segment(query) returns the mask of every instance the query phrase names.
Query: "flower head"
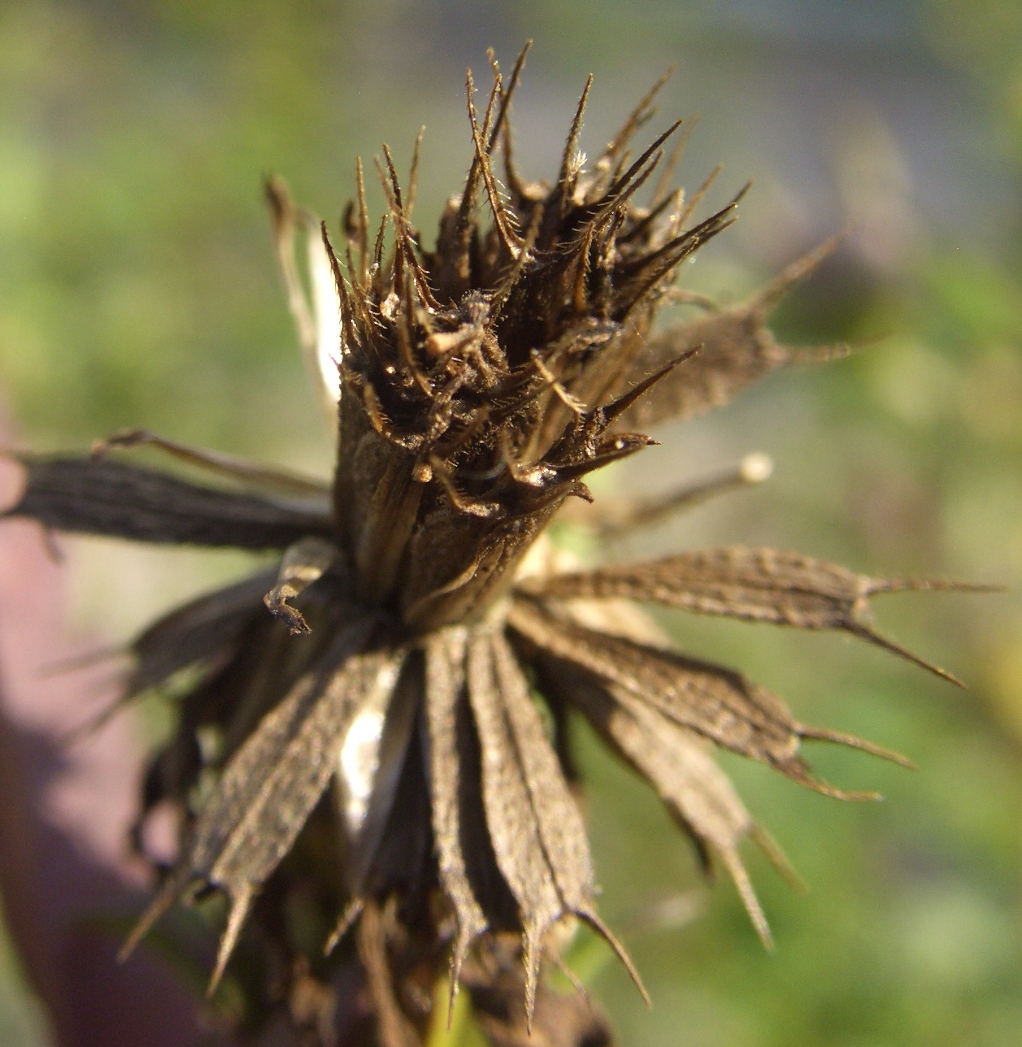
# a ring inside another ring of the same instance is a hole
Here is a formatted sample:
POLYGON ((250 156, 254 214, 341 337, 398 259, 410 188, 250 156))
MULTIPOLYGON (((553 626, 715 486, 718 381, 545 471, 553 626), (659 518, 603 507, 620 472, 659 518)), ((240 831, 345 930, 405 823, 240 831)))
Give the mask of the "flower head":
MULTIPOLYGON (((468 79, 473 156, 465 187, 447 203, 432 250, 413 224, 415 177, 403 188, 387 148, 377 168, 388 206, 378 226, 368 218, 361 164, 339 240, 292 205, 281 182, 268 185, 290 304, 337 429, 337 465, 329 484, 193 450, 143 431, 118 434, 89 457, 26 458, 26 489, 13 511, 51 527, 149 541, 278 550, 275 566, 166 615, 135 639, 128 697, 185 677, 177 732, 152 763, 143 794, 143 814, 168 801, 184 813, 180 855, 129 947, 176 898, 212 886, 231 903, 213 981, 219 980, 253 908, 266 936, 287 942, 280 917, 288 885, 303 881, 340 920, 329 947, 359 918, 358 947, 383 1041, 400 1044, 426 1023, 395 987, 407 983, 427 992, 449 957, 454 992, 463 971, 481 1009, 498 983, 523 996, 523 1021, 532 1021, 544 948, 565 916, 589 922, 632 965, 597 913, 593 865, 575 791, 566 726, 571 710, 586 717, 613 750, 651 783, 708 864, 718 860, 732 874, 761 937, 770 936, 738 853, 745 836, 777 855, 709 754, 710 742, 755 759, 820 792, 848 795, 814 778, 800 751, 803 739, 829 739, 890 756, 873 745, 800 723, 778 698, 736 671, 677 654, 630 600, 807 629, 839 629, 907 655, 874 629, 867 601, 874 594, 936 583, 872 579, 795 553, 733 547, 690 552, 636 565, 564 570, 536 539, 569 497, 591 500, 584 476, 651 443, 634 430, 717 407, 773 368, 817 355, 780 346, 764 323, 781 293, 822 259, 830 244, 794 265, 751 301, 653 333, 658 305, 680 294, 673 284, 679 263, 733 221, 739 197, 703 221, 692 221, 702 193, 687 201, 668 181, 679 151, 663 159, 678 123, 631 159, 634 136, 654 114, 655 87, 592 167, 577 150, 587 82, 553 184, 526 184, 513 168, 509 114, 525 51, 506 83, 497 69, 481 116, 468 79), (207 487, 127 463, 104 452, 146 443, 210 470, 227 483, 207 487), (309 306, 294 261, 295 233, 308 233, 315 302, 309 306), (503 153, 503 187, 494 169, 503 153)), ((617 526, 661 513, 682 499, 636 507, 617 526)))

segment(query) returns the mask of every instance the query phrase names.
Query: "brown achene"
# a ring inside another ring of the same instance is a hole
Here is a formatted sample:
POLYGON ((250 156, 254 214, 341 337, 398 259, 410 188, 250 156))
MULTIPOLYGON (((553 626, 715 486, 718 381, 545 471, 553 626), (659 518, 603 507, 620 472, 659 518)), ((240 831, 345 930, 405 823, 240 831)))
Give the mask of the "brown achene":
MULTIPOLYGON (((403 188, 387 148, 377 169, 388 203, 380 224, 370 223, 360 163, 355 196, 336 235, 295 207, 277 179, 267 186, 290 306, 337 431, 337 466, 329 484, 189 448, 141 430, 117 434, 85 456, 23 457, 27 485, 11 515, 31 516, 49 528, 145 541, 277 551, 275 566, 174 610, 137 637, 123 701, 177 682, 178 727, 149 765, 139 825, 160 804, 181 813, 180 857, 127 945, 129 950, 176 899, 215 887, 230 901, 213 986, 250 927, 284 972, 285 989, 254 986, 253 1026, 281 1007, 298 1023, 297 989, 312 976, 329 985, 340 964, 357 964, 370 1002, 364 1043, 421 1044, 432 1021, 428 1001, 449 962, 451 999, 464 976, 482 1026, 497 1043, 516 1043, 522 1027, 578 1027, 577 1043, 608 1042, 602 1018, 556 1002, 539 975, 554 926, 573 916, 597 928, 632 971, 629 959, 597 915, 594 872, 570 759, 569 714, 584 716, 617 754, 651 784, 708 865, 718 861, 732 875, 761 938, 770 935, 738 852, 747 836, 782 861, 710 756, 710 742, 763 762, 802 784, 834 796, 852 796, 814 778, 800 750, 804 739, 831 740, 900 760, 877 746, 798 722, 780 699, 739 672, 676 654, 630 600, 799 628, 842 630, 927 665, 875 631, 867 603, 873 594, 911 588, 970 588, 950 583, 878 580, 794 553, 725 547, 624 566, 551 572, 539 535, 571 495, 590 501, 585 475, 653 442, 633 430, 717 408, 776 367, 831 355, 781 346, 764 324, 772 305, 833 248, 830 243, 794 264, 751 301, 721 310, 673 288, 679 264, 734 220, 739 198, 701 222, 692 219, 705 187, 690 200, 669 185, 680 151, 676 123, 633 158, 633 138, 653 116, 658 83, 592 166, 577 150, 587 82, 553 184, 525 183, 514 168, 509 115, 528 47, 505 82, 497 64, 481 115, 467 79, 473 158, 464 188, 447 203, 432 250, 413 223, 418 143, 410 183, 403 188), (304 956, 282 916, 296 891, 337 928, 320 941, 333 956, 304 956), (110 451, 151 445, 219 478, 213 487, 131 464, 110 451), (654 332, 656 309, 674 298, 699 308, 695 319, 654 332), (310 303, 294 256, 296 235, 307 237, 314 297, 310 303)), ((638 523, 665 510, 652 502, 628 517, 638 523)), ((319 1043, 338 1034, 321 1014, 319 1043)))

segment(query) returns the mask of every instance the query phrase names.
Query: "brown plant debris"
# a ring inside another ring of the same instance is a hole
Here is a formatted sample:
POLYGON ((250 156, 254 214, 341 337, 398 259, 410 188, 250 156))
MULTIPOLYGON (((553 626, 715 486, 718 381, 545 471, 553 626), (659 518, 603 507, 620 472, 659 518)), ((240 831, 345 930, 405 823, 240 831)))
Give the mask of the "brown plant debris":
MULTIPOLYGON (((770 935, 739 854, 747 836, 784 864, 710 755, 714 744, 763 762, 802 784, 837 797, 854 797, 814 778, 800 751, 804 739, 827 739, 899 759, 858 739, 801 724, 780 699, 737 672, 671 651, 623 600, 650 601, 689 611, 812 629, 841 629, 934 668, 878 634, 868 613, 870 596, 899 590, 966 586, 876 580, 796 553, 730 547, 554 575, 518 572, 524 556, 569 497, 591 500, 586 475, 653 442, 635 429, 720 406, 775 367, 821 354, 781 347, 764 324, 775 301, 833 248, 830 242, 793 265, 751 301, 656 332, 653 319, 665 299, 706 304, 672 285, 681 262, 734 221, 741 193, 707 218, 694 217, 709 182, 686 203, 665 176, 678 158, 677 122, 639 148, 633 139, 654 116, 655 87, 593 164, 577 148, 591 81, 584 88, 554 183, 526 183, 514 167, 509 119, 527 48, 506 80, 495 61, 487 95, 467 81, 471 161, 464 187, 449 199, 431 248, 412 221, 415 184, 402 185, 388 148, 375 166, 387 204, 381 221, 370 220, 361 161, 356 168, 357 194, 336 234, 293 205, 280 179, 267 184, 290 309, 337 431, 337 463, 330 483, 256 466, 135 429, 114 435, 89 456, 22 457, 25 490, 7 515, 32 517, 48 528, 146 541, 276 551, 273 566, 171 612, 136 638, 124 696, 173 685, 179 714, 176 732, 153 758, 145 779, 137 838, 150 811, 169 804, 182 824, 178 859, 126 946, 129 951, 172 902, 216 888, 230 903, 212 985, 230 968, 242 989, 250 1029, 315 996, 316 1023, 375 1022, 377 1042, 393 1047, 420 1042, 432 1021, 445 1020, 461 979, 468 983, 481 1026, 497 1045, 609 1043, 603 1019, 552 995, 540 973, 572 917, 592 925, 637 973, 596 912, 596 882, 569 751, 568 716, 581 715, 656 791, 707 862, 719 861, 733 877, 762 939, 770 935), (203 485, 127 461, 119 453, 139 446, 170 456, 209 476, 203 485), (295 910, 308 913, 330 955, 318 956, 293 928, 295 910), (305 237, 312 299, 307 298, 294 250, 305 237), (433 1015, 433 999, 448 962, 450 1000, 433 1015), (258 965, 244 960, 247 940, 261 952, 258 965)), ((755 465, 620 517, 635 525, 719 489, 764 478, 770 463, 755 465)))

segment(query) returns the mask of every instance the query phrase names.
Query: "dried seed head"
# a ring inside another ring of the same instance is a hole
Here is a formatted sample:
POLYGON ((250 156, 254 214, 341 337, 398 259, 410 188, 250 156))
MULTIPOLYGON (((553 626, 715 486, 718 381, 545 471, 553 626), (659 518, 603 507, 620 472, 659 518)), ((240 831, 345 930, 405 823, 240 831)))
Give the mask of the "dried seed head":
POLYGON ((335 493, 336 516, 356 554, 358 585, 367 598, 396 607, 406 624, 419 631, 478 615, 508 583, 515 564, 566 497, 586 494, 582 476, 649 443, 648 438, 621 432, 614 390, 632 373, 656 309, 678 263, 733 220, 735 201, 703 223, 683 230, 664 206, 641 207, 635 194, 649 180, 679 122, 663 133, 630 165, 625 164, 629 140, 650 112, 646 99, 589 173, 576 147, 590 79, 579 103, 557 180, 552 186, 526 185, 516 176, 505 146, 507 193, 499 186, 493 166, 522 64, 521 58, 506 89, 497 71, 482 121, 476 112, 471 74, 467 83, 474 156, 464 189, 445 208, 435 249, 426 251, 409 220, 400 183, 388 150, 380 174, 389 209, 370 255, 370 226, 362 201, 347 233, 346 267, 330 248, 343 321, 340 372, 345 392, 335 493), (389 224, 393 243, 388 254, 382 234, 389 224))
MULTIPOLYGON (((225 892, 231 905, 212 982, 221 978, 250 914, 261 930, 262 968, 292 973, 243 983, 250 1028, 278 1007, 284 978, 292 1023, 313 1022, 327 1044, 364 984, 384 1047, 406 1047, 425 1039, 434 987, 449 957, 451 1004, 462 975, 495 1042, 519 1042, 532 1023, 578 1045, 607 1030, 543 989, 539 968, 555 927, 567 916, 591 923, 638 975, 596 912, 593 865, 573 790, 579 782, 570 753, 569 709, 587 718, 615 751, 650 783, 709 864, 717 860, 730 872, 764 942, 770 934, 738 852, 749 836, 788 874, 779 850, 755 823, 708 751, 712 743, 764 762, 802 784, 835 797, 860 798, 815 779, 800 750, 803 740, 828 740, 905 762, 877 745, 798 722, 780 699, 734 670, 681 657, 629 600, 800 628, 842 630, 934 668, 876 632, 868 610, 871 595, 910 588, 970 588, 949 583, 883 581, 792 553, 731 547, 588 571, 537 554, 519 575, 522 558, 569 495, 589 499, 585 475, 652 442, 627 430, 717 407, 776 366, 821 355, 780 346, 764 323, 778 297, 833 249, 831 242, 797 262, 750 302, 724 310, 671 286, 678 263, 732 221, 739 197, 704 221, 687 225, 710 179, 685 205, 662 176, 645 206, 638 202, 678 124, 630 161, 630 141, 652 115, 657 83, 590 169, 577 145, 592 78, 582 93, 553 185, 524 183, 513 167, 508 117, 526 54, 522 51, 506 86, 497 67, 481 118, 468 75, 472 161, 464 189, 447 203, 433 251, 411 223, 418 150, 406 193, 386 147, 377 169, 388 203, 379 226, 370 223, 360 162, 339 251, 315 220, 292 205, 281 181, 268 185, 289 302, 302 346, 338 427, 338 457, 332 484, 252 465, 136 430, 115 435, 90 456, 24 457, 25 491, 7 514, 33 517, 48 527, 148 541, 277 550, 275 567, 179 608, 137 636, 122 702, 156 687, 175 691, 178 729, 149 765, 135 840, 152 809, 168 803, 183 816, 179 859, 125 948, 129 951, 170 903, 208 885, 225 892), (220 477, 222 487, 204 486, 105 456, 145 444, 220 477), (335 926, 325 958, 306 956, 286 917, 299 904, 335 926), (651 334, 656 308, 668 296, 707 309, 694 320, 651 334), (307 232, 314 301, 307 301, 293 256, 298 227, 307 232), (534 687, 551 715, 549 736, 534 687), (493 165, 502 150, 504 187, 493 165)), ((659 501, 609 514, 596 529, 606 536, 720 492, 766 479, 770 460, 751 455, 738 467, 659 501)))

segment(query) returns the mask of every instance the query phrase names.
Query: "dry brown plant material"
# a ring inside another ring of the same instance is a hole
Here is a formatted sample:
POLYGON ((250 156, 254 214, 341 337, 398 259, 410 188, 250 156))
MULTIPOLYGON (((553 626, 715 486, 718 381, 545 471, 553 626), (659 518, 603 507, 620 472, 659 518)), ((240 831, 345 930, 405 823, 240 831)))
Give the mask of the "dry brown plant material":
POLYGON ((509 114, 526 51, 505 81, 497 66, 481 114, 468 76, 472 161, 465 187, 448 202, 432 249, 413 224, 414 181, 403 187, 386 148, 377 168, 388 206, 380 224, 370 222, 359 163, 356 196, 336 236, 292 204, 281 181, 267 184, 290 306, 337 431, 337 464, 329 483, 267 469, 138 431, 118 434, 85 456, 23 457, 26 489, 9 515, 31 516, 49 528, 140 540, 277 551, 277 566, 171 612, 136 639, 125 698, 178 681, 178 730, 150 764, 140 818, 168 803, 181 815, 180 857, 126 947, 131 948, 173 901, 216 887, 230 902, 213 987, 241 942, 237 978, 247 994, 249 1028, 287 1012, 319 1038, 407 1047, 427 1035, 439 978, 449 963, 451 1001, 464 978, 483 1025, 496 1044, 610 1042, 602 1019, 550 994, 540 981, 541 959, 571 917, 594 926, 638 975, 596 912, 594 868, 574 789, 566 711, 577 711, 652 785, 706 860, 729 870, 764 941, 770 934, 739 855, 746 836, 777 856, 710 755, 711 743, 764 762, 806 786, 840 797, 849 795, 814 778, 800 750, 803 739, 826 739, 893 756, 857 739, 800 724, 779 699, 732 669, 695 661, 670 650, 634 613, 624 631, 598 608, 625 599, 806 629, 841 629, 934 668, 878 634, 869 617, 869 596, 909 588, 956 588, 946 583, 882 581, 793 553, 735 548, 691 552, 653 562, 550 575, 520 573, 523 558, 568 498, 590 499, 585 475, 652 442, 632 429, 717 408, 774 367, 826 354, 782 347, 764 326, 771 306, 833 247, 828 243, 792 266, 753 300, 653 333, 658 305, 674 296, 678 264, 734 221, 738 199, 700 221, 664 178, 643 204, 678 123, 632 157, 632 140, 655 113, 651 91, 594 165, 577 152, 587 84, 553 185, 523 182, 512 162, 509 114), (143 444, 208 471, 219 481, 210 487, 132 464, 111 453, 143 444), (295 905, 313 913, 332 955, 318 957, 292 928, 295 905), (294 251, 305 234, 313 298, 307 299, 294 251))

